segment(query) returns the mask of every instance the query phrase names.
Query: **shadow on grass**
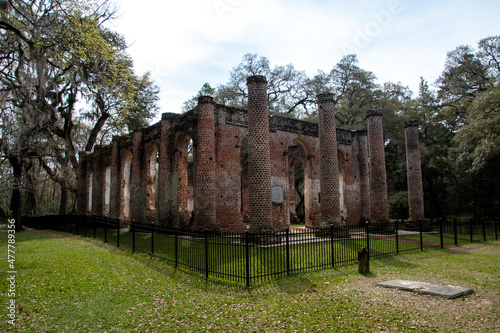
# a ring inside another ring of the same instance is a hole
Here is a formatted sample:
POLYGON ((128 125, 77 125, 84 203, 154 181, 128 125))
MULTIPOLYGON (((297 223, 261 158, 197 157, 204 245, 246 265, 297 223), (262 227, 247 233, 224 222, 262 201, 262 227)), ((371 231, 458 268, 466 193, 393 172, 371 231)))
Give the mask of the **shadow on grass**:
POLYGON ((378 276, 379 275, 372 273, 374 272, 370 272, 366 273, 363 273, 359 274, 366 278, 372 279, 373 278, 377 278, 378 276))
MULTIPOLYGON (((14 235, 16 235, 15 239, 17 244, 24 242, 32 241, 37 240, 62 239, 72 237, 72 235, 62 232, 58 232, 46 230, 39 230, 27 228, 25 227, 23 231, 19 231, 14 235)), ((6 230, 2 230, 0 233, 0 238, 7 237, 8 234, 6 230)))

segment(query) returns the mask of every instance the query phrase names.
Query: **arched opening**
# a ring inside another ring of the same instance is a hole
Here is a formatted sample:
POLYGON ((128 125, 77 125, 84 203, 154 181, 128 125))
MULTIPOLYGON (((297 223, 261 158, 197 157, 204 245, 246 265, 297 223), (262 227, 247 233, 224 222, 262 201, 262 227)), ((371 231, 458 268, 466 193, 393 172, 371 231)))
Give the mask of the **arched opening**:
POLYGON ((111 167, 106 167, 105 172, 104 194, 104 205, 103 210, 104 216, 109 216, 110 209, 111 183, 111 167))
POLYGON ((241 199, 240 206, 240 212, 242 215, 244 223, 249 223, 249 192, 248 169, 248 138, 244 137, 241 142, 240 150, 240 154, 241 174, 240 173, 241 180, 240 182, 241 186, 240 201, 241 199))
POLYGON ((288 145, 288 158, 290 162, 289 167, 289 204, 290 224, 305 224, 307 219, 308 199, 306 195, 307 189, 306 178, 306 155, 304 147, 298 142, 295 140, 288 145))
POLYGON ((159 151, 157 146, 152 146, 149 150, 147 156, 147 165, 146 190, 146 212, 148 221, 153 222, 157 221, 156 215, 157 199, 158 178, 159 162, 159 151))
POLYGON ((192 138, 188 135, 182 137, 179 141, 177 153, 177 163, 178 185, 177 191, 178 205, 178 212, 181 219, 180 223, 182 227, 188 227, 191 219, 194 207, 194 161, 194 146, 192 138))
POLYGON ((121 212, 120 216, 121 220, 126 221, 131 221, 130 209, 131 189, 131 176, 132 172, 131 168, 132 164, 132 153, 129 151, 127 151, 124 156, 122 163, 123 167, 122 169, 121 186, 121 212))

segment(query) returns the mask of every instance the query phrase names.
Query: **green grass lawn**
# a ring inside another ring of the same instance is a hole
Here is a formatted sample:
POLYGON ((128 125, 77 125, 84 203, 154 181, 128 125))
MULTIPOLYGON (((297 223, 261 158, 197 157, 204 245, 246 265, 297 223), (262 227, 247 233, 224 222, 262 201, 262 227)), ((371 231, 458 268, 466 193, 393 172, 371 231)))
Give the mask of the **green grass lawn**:
MULTIPOLYGON (((408 252, 403 255, 384 257, 371 261, 371 275, 358 275, 355 265, 296 275, 261 284, 248 288, 211 279, 207 281, 197 274, 177 270, 164 261, 141 254, 134 254, 91 239, 48 231, 27 231, 16 234, 16 263, 17 321, 13 327, 7 323, 6 301, 3 302, 0 331, 25 332, 202 332, 213 331, 246 332, 292 332, 296 331, 365 332, 499 332, 500 298, 500 241, 438 249, 427 249, 423 252, 408 252), (409 279, 433 283, 457 285, 473 288, 476 293, 454 300, 374 287, 374 283, 393 279, 409 279)), ((7 301, 7 234, 0 233, 2 299, 7 301)))

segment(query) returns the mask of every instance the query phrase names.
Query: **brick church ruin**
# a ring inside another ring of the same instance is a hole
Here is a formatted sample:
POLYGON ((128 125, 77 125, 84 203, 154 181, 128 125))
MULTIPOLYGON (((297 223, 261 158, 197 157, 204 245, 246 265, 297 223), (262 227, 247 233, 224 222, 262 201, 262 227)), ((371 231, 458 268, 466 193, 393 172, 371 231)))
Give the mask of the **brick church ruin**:
MULTIPOLYGON (((248 111, 216 104, 211 97, 200 97, 196 108, 184 114, 164 113, 160 122, 126 136, 114 137, 110 146, 96 146, 93 153, 81 152, 78 182, 78 214, 106 216, 127 222, 148 223, 191 230, 207 229, 228 232, 243 232, 249 223, 251 231, 281 230, 300 219, 309 227, 352 225, 364 221, 383 222, 388 220, 388 202, 382 117, 382 113, 375 109, 366 113, 367 130, 350 131, 336 128, 333 94, 318 95, 319 124, 277 116, 268 116, 267 82, 264 76, 248 77, 248 111)), ((423 218, 423 198, 417 123, 409 121, 406 125, 408 181, 410 219, 423 218)))

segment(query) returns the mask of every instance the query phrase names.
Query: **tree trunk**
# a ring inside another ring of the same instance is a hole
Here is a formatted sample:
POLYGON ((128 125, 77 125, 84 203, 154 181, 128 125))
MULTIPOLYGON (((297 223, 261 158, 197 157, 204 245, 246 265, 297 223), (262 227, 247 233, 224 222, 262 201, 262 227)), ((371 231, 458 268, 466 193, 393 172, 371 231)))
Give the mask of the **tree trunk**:
POLYGON ((67 198, 68 190, 65 182, 64 181, 61 185, 61 193, 60 204, 59 215, 65 215, 67 211, 67 198))
POLYGON ((9 161, 13 169, 14 181, 12 192, 10 207, 11 211, 12 217, 15 221, 15 231, 23 231, 21 218, 22 214, 22 195, 21 191, 22 181, 22 160, 18 157, 14 157, 10 156, 9 161))
POLYGON ((36 192, 36 187, 33 172, 33 163, 30 163, 25 169, 26 178, 27 184, 25 192, 25 199, 24 197, 25 205, 25 210, 27 207, 30 211, 26 213, 30 216, 38 216, 38 206, 36 192))

